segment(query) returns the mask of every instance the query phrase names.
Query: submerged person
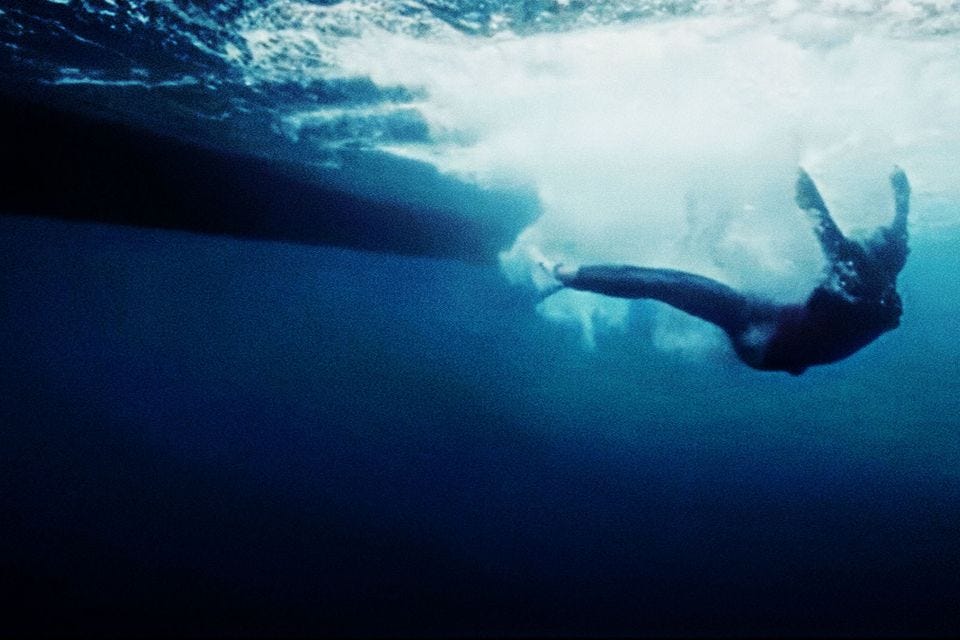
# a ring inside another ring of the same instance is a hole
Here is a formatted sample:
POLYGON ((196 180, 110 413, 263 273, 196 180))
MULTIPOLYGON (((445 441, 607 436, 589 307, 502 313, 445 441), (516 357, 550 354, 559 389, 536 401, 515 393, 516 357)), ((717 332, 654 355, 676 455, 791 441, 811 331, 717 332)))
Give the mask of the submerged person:
POLYGON ((709 278, 680 271, 624 265, 593 265, 576 268, 542 263, 563 287, 623 298, 659 300, 720 327, 728 335, 739 358, 748 365, 758 370, 785 371, 797 376, 813 365, 831 363, 847 357, 898 325, 903 305, 896 291, 896 277, 905 265, 907 254, 907 220, 911 187, 904 172, 896 167, 890 178, 895 200, 895 217, 889 226, 879 228, 869 239, 861 243, 845 237, 834 222, 812 179, 801 168, 796 186, 796 204, 814 219, 816 233, 828 262, 825 277, 802 304, 781 304, 742 293, 709 278))

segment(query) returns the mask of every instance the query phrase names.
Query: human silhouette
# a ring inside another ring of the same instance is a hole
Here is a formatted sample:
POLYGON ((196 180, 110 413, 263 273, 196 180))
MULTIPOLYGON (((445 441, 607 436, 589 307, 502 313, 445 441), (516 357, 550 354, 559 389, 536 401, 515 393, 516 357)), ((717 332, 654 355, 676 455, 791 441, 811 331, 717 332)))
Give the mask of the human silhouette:
POLYGON ((728 335, 739 358, 754 369, 787 372, 798 376, 810 366, 834 362, 847 357, 898 325, 903 306, 896 290, 896 277, 905 265, 908 252, 907 233, 910 187, 905 173, 897 167, 890 176, 896 210, 891 225, 877 229, 869 239, 859 242, 845 237, 832 218, 811 177, 801 168, 796 185, 796 203, 815 221, 815 231, 828 262, 824 278, 803 303, 781 304, 742 293, 711 279, 682 271, 625 265, 545 266, 563 287, 623 298, 659 300, 720 327, 728 335))

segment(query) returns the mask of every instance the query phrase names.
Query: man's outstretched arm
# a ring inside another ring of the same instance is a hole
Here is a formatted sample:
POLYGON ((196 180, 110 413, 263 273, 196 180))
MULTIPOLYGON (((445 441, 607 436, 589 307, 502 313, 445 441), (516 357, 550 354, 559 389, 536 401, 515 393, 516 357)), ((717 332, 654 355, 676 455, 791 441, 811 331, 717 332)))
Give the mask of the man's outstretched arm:
POLYGON ((889 179, 894 193, 895 210, 894 219, 888 227, 881 228, 874 236, 871 246, 872 253, 877 257, 887 275, 894 277, 904 268, 909 251, 907 222, 911 189, 905 173, 899 167, 895 168, 889 179))
POLYGON ((895 232, 901 234, 905 237, 907 233, 907 219, 909 211, 909 205, 911 193, 911 188, 905 172, 899 167, 895 167, 893 172, 890 177, 890 181, 894 193, 895 205, 895 214, 891 229, 895 232))
POLYGON ((815 232, 827 258, 832 264, 841 260, 850 241, 844 236, 832 218, 815 184, 806 171, 800 168, 796 184, 796 202, 799 208, 812 217, 816 221, 815 232))

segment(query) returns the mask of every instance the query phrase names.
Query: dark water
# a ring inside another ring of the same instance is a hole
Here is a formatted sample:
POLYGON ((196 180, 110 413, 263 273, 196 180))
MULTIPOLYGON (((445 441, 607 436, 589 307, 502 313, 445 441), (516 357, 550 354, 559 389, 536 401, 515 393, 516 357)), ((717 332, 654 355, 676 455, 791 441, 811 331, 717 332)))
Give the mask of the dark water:
POLYGON ((320 0, 0 0, 0 150, 15 169, 0 180, 0 635, 432 635, 955 635, 960 629, 960 349, 957 344, 960 256, 957 223, 957 9, 948 3, 751 3, 745 8, 706 1, 320 0), (651 261, 682 219, 691 225, 688 264, 715 250, 737 282, 750 283, 772 246, 779 257, 768 269, 789 285, 791 250, 813 242, 799 226, 794 244, 777 207, 799 163, 806 162, 842 218, 890 203, 882 173, 900 162, 915 186, 911 257, 899 281, 906 309, 901 326, 845 361, 796 376, 752 372, 722 348, 691 353, 655 348, 657 329, 681 324, 653 303, 634 303, 624 330, 598 328, 594 350, 584 348, 580 328, 538 316, 532 291, 508 282, 495 259, 538 214, 544 252, 580 259, 612 246, 651 261), (246 239, 96 224, 93 220, 239 235, 246 239), (344 245, 380 251, 266 242, 251 237, 344 245), (687 214, 658 209, 687 197, 687 214))
POLYGON ((374 634, 951 634, 960 622, 960 501, 957 351, 949 319, 957 297, 955 237, 917 245, 902 282, 907 309, 902 328, 845 362, 798 377, 758 374, 726 358, 691 361, 644 346, 651 307, 637 304, 630 333, 602 335, 595 353, 582 350, 576 330, 543 322, 524 295, 504 284, 497 269, 452 262, 8 217, 0 221, 2 474, 4 628, 5 633, 374 634))

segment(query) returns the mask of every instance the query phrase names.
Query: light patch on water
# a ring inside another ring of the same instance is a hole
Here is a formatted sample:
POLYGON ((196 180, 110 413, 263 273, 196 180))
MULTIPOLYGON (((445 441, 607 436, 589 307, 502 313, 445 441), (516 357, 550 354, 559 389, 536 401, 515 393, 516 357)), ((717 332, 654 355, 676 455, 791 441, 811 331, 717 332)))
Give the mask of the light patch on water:
POLYGON ((146 79, 147 75, 142 69, 130 69, 130 78, 105 78, 81 73, 78 69, 68 68, 62 68, 60 77, 42 83, 56 85, 80 85, 110 87, 138 87, 150 89, 164 87, 174 87, 195 86, 200 84, 200 80, 190 75, 185 75, 172 79, 153 81, 146 79))
MULTIPOLYGON (((282 25, 260 23, 247 37, 258 64, 291 77, 367 77, 380 86, 406 86, 423 96, 414 107, 429 129, 429 141, 386 140, 383 149, 434 163, 439 169, 485 184, 527 183, 538 192, 545 213, 501 257, 507 279, 530 287, 538 277, 537 253, 565 263, 619 262, 689 270, 782 300, 801 299, 817 280, 823 262, 808 223, 792 201, 797 166, 809 169, 841 226, 848 230, 885 224, 893 210, 887 175, 895 163, 905 168, 914 186, 913 231, 919 233, 960 222, 960 171, 955 160, 960 145, 960 38, 930 36, 946 18, 928 3, 849 1, 802 3, 785 0, 723 8, 715 2, 711 14, 644 23, 596 27, 521 37, 504 33, 492 38, 475 38, 435 24, 420 35, 352 17, 343 37, 332 37, 331 16, 315 5, 303 10, 322 14, 325 27, 311 30, 309 19, 282 25)), ((544 316, 581 325, 588 344, 599 325, 622 326, 627 318, 627 302, 576 292, 562 292, 541 304, 544 316)), ((665 312, 657 341, 670 348, 713 348, 707 333, 665 312)))

